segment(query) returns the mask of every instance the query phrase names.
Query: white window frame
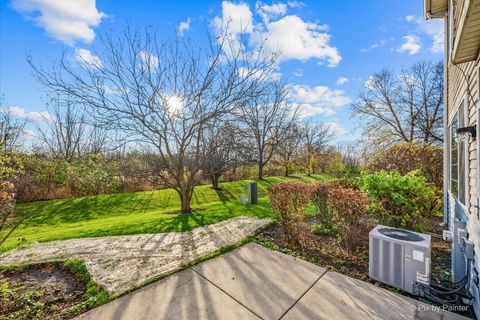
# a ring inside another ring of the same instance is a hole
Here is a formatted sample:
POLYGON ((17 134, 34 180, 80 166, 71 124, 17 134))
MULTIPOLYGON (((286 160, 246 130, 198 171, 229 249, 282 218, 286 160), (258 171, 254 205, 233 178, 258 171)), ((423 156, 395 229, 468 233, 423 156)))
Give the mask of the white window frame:
MULTIPOLYGON (((470 145, 472 141, 472 137, 468 134, 466 137, 464 151, 464 164, 465 168, 464 172, 465 190, 464 189, 465 195, 465 206, 468 214, 471 214, 470 209, 471 205, 470 200, 470 163, 469 159, 470 153, 470 145)), ((469 119, 469 97, 468 92, 465 92, 462 102, 464 118, 464 126, 466 127, 470 126, 469 119)))
MULTIPOLYGON (((467 140, 465 142, 463 159, 464 157, 464 175, 463 179, 465 184, 464 189, 464 204, 460 200, 460 195, 458 189, 456 192, 458 196, 451 195, 458 199, 458 203, 462 205, 469 214, 470 206, 470 194, 469 173, 470 169, 469 162, 469 151, 470 141, 471 137, 467 136, 467 140)), ((468 94, 469 93, 465 92, 464 96, 458 106, 452 114, 460 113, 460 109, 463 108, 463 125, 459 118, 459 127, 468 126, 469 122, 468 94)), ((455 116, 450 120, 447 128, 449 132, 448 134, 449 138, 448 145, 448 189, 449 193, 452 193, 451 176, 451 146, 452 148, 451 139, 451 129, 455 116)), ((457 171, 458 187, 460 187, 460 162, 457 165, 457 171)), ((457 155, 457 161, 461 159, 458 154, 457 155)), ((457 152, 459 151, 458 143, 457 145, 457 152)))
MULTIPOLYGON (((475 104, 476 114, 476 124, 475 122, 476 128, 476 158, 477 163, 476 172, 476 180, 477 178, 476 185, 476 197, 476 201, 475 205, 477 217, 479 217, 480 205, 480 98, 478 98, 475 104)), ((480 80, 480 69, 479 67, 478 72, 479 77, 476 79, 480 80)), ((479 85, 480 87, 480 82, 479 85)))

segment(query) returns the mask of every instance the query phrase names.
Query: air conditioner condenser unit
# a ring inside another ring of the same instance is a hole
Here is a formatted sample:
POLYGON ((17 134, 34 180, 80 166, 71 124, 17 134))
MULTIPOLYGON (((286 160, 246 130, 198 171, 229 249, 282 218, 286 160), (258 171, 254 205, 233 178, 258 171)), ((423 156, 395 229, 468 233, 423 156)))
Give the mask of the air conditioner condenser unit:
POLYGON ((413 294, 415 283, 429 284, 430 279, 431 261, 431 236, 406 230, 377 225, 369 234, 369 276, 373 279, 413 294))

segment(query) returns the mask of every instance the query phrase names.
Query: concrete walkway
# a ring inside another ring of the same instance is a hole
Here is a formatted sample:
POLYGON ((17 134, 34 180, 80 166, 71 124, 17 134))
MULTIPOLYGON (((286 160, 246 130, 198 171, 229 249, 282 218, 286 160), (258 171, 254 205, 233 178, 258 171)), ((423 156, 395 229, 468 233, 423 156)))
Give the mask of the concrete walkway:
POLYGON ((354 279, 334 272, 328 272, 323 268, 281 253, 267 249, 253 242, 238 249, 177 273, 82 315, 80 319, 100 319, 104 320, 133 319, 291 319, 465 319, 457 314, 434 310, 430 306, 359 280, 354 279))
POLYGON ((178 270, 184 265, 226 246, 235 244, 255 233, 260 229, 271 223, 271 220, 252 217, 236 217, 218 223, 195 228, 192 231, 105 237, 91 238, 86 238, 40 243, 0 254, 0 264, 4 265, 13 264, 46 262, 55 260, 78 259, 84 261, 95 282, 101 285, 111 293, 122 293, 140 286, 152 278, 178 270))

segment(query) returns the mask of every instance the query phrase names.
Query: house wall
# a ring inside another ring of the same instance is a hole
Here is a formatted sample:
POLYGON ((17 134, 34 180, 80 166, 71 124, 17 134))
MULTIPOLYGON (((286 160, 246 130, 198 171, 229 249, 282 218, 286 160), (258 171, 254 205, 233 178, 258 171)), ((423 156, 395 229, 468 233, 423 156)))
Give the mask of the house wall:
MULTIPOLYGON (((449 125, 459 107, 464 103, 466 112, 466 126, 472 126, 477 125, 477 108, 476 103, 479 98, 479 69, 480 65, 479 60, 480 56, 474 61, 453 65, 450 58, 451 50, 450 46, 455 40, 447 38, 446 45, 446 59, 445 64, 446 68, 446 107, 447 125, 449 125)), ((480 222, 478 208, 478 196, 477 192, 478 186, 478 162, 477 141, 473 139, 469 135, 466 167, 466 198, 465 209, 466 227, 468 234, 468 240, 473 241, 475 250, 474 266, 480 271, 480 222)), ((446 26, 453 27, 454 31, 458 30, 459 17, 464 3, 464 0, 457 0, 453 7, 450 0, 449 10, 454 10, 448 14, 449 19, 454 18, 453 23, 447 21, 446 26)), ((475 297, 474 304, 475 311, 480 315, 480 294, 477 288, 472 288, 472 293, 475 297)), ((454 205, 449 200, 449 215, 453 214, 458 208, 453 209, 454 205)), ((455 251, 459 249, 452 245, 454 252, 452 256, 452 269, 455 273, 454 257, 455 251)), ((451 222, 449 226, 451 231, 456 231, 455 226, 451 222)), ((451 30, 446 30, 451 38, 456 32, 449 32, 451 30)), ((451 157, 448 153, 447 160, 451 157)), ((456 211, 455 216, 460 215, 456 211)), ((448 131, 445 137, 448 138, 448 131)))

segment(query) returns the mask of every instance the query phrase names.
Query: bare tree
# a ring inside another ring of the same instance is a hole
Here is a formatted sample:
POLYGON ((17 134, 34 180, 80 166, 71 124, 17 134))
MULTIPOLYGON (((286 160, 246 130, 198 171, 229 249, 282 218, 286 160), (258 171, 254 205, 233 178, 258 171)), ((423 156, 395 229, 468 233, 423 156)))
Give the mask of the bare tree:
POLYGON ((128 26, 117 41, 109 33, 100 38, 101 48, 91 53, 95 58, 81 61, 82 68, 73 67, 64 57, 59 64, 59 68, 48 71, 38 66, 29 58, 30 65, 40 83, 55 92, 66 93, 88 107, 93 118, 104 127, 125 132, 130 140, 153 146, 159 154, 163 168, 161 176, 163 183, 177 192, 181 200, 181 212, 192 212, 190 204, 194 189, 203 177, 202 140, 205 130, 211 122, 223 116, 255 93, 258 83, 269 76, 275 63, 275 55, 269 55, 264 52, 245 52, 246 46, 232 44, 228 33, 210 37, 209 50, 202 50, 179 36, 163 41, 158 38, 154 28, 138 29, 128 26), (230 48, 228 56, 224 53, 226 47, 230 48))
POLYGON ((20 146, 20 138, 24 133, 25 125, 25 121, 18 120, 14 118, 10 110, 3 106, 3 98, 0 98, 0 151, 4 153, 8 153, 13 151, 20 146))
MULTIPOLYGON (((325 150, 333 138, 334 134, 330 126, 322 122, 318 122, 304 121, 302 129, 302 146, 304 157, 303 165, 306 169, 308 175, 314 174, 317 166, 320 161, 322 156, 321 152, 325 150)), ((326 154, 322 155, 326 157, 326 154)))
MULTIPOLYGON (((96 124, 93 124, 88 127, 87 139, 86 144, 86 152, 89 153, 98 154, 103 152, 107 150, 107 146, 111 140, 109 136, 109 132, 103 127, 96 124)), ((113 148, 113 146, 110 147, 113 148)))
POLYGON ((58 97, 52 99, 53 105, 49 111, 49 115, 45 117, 45 128, 39 127, 40 139, 45 145, 50 153, 56 158, 62 159, 70 161, 79 156, 83 153, 85 145, 85 132, 86 128, 85 119, 85 115, 80 106, 76 105, 71 101, 67 99, 65 100, 58 97))
POLYGON ((286 132, 283 139, 281 139, 278 150, 278 154, 281 162, 285 170, 285 177, 289 177, 291 167, 293 164, 295 155, 300 149, 300 144, 302 140, 302 128, 296 124, 293 124, 286 132))
POLYGON ((362 150, 359 146, 350 144, 339 148, 339 150, 341 154, 342 161, 350 170, 357 169, 361 165, 362 155, 362 150))
POLYGON ((277 151, 286 134, 297 119, 298 113, 298 109, 290 103, 288 95, 288 87, 280 81, 270 81, 256 93, 253 97, 244 100, 237 110, 240 122, 245 126, 245 129, 252 138, 255 144, 258 169, 258 179, 263 179, 263 168, 272 158, 277 151))
POLYGON ((317 153, 314 169, 318 169, 320 173, 333 172, 340 170, 341 159, 341 155, 337 148, 331 145, 327 145, 327 146, 319 150, 317 153))
POLYGON ((203 152, 204 170, 205 175, 209 178, 213 189, 218 190, 222 190, 219 186, 219 180, 222 175, 233 166, 234 162, 233 156, 238 143, 237 138, 240 132, 239 128, 229 121, 220 120, 208 126, 204 133, 202 147, 203 152))
POLYGON ((426 143, 438 143, 442 141, 443 98, 443 66, 442 62, 421 61, 397 75, 390 70, 384 70, 371 76, 353 107, 353 114, 365 121, 364 135, 376 144, 385 145, 400 141, 410 142, 419 141, 426 143))

